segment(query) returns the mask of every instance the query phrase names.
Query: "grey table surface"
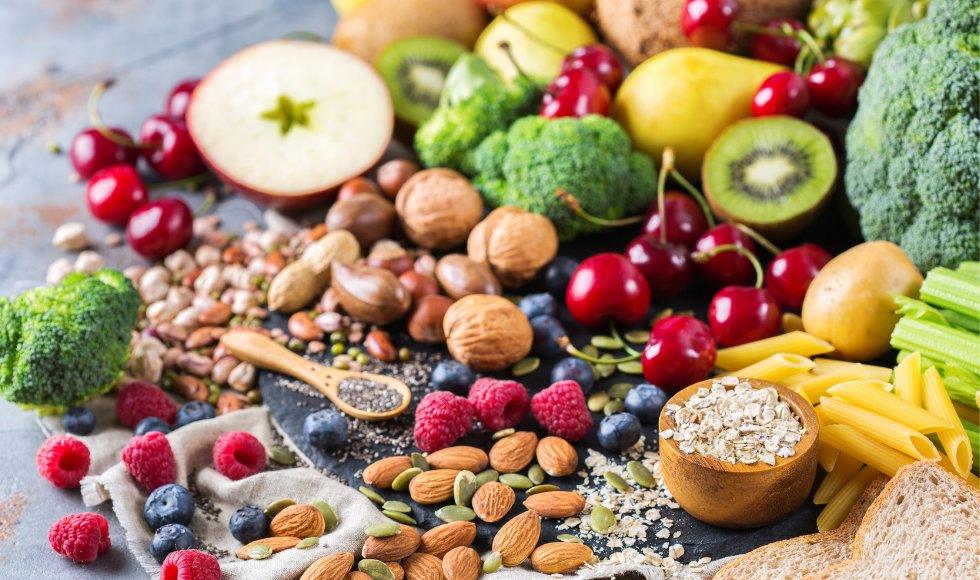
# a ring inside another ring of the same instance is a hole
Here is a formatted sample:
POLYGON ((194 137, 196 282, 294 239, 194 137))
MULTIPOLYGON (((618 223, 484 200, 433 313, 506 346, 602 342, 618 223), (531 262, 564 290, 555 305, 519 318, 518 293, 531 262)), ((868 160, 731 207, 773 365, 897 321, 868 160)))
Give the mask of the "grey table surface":
MULTIPOLYGON (((119 82, 104 98, 101 109, 107 121, 136 133, 145 118, 160 111, 169 89, 184 78, 201 76, 226 57, 251 44, 303 29, 328 37, 338 17, 327 0, 0 0, 0 263, 0 296, 11 296, 43 283, 48 264, 60 257, 74 258, 50 245, 53 230, 64 221, 85 222, 95 250, 101 252, 111 267, 124 267, 140 260, 125 247, 107 249, 101 240, 114 230, 90 218, 84 203, 84 183, 71 183, 68 158, 49 152, 51 142, 66 148, 74 134, 87 125, 85 105, 88 93, 98 81, 112 77, 119 82)), ((47 540, 47 528, 66 514, 92 510, 83 506, 78 489, 59 491, 41 478, 34 465, 34 455, 45 439, 33 414, 0 399, 0 579, 143 578, 147 576, 124 546, 123 532, 107 504, 93 509, 107 517, 115 547, 90 564, 80 565, 53 554, 47 540)), ((237 229, 243 220, 260 218, 261 212, 247 201, 234 199, 216 210, 231 229, 237 229)), ((193 208, 201 203, 202 195, 183 194, 193 208)))

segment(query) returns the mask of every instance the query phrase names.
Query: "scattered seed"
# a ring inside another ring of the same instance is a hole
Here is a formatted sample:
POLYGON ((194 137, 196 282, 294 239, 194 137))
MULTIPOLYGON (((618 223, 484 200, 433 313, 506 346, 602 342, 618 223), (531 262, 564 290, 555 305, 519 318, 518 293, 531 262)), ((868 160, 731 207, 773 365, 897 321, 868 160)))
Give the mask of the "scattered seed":
POLYGON ((330 349, 331 353, 335 355, 341 355, 345 350, 344 343, 336 342, 332 344, 330 349))
POLYGON ((454 502, 459 506, 469 506, 476 491, 477 487, 475 474, 467 470, 463 470, 458 473, 454 482, 454 502))
POLYGON ((382 510, 382 513, 391 519, 406 525, 416 525, 417 521, 413 518, 407 514, 392 510, 382 510))
POLYGON ((358 570, 363 573, 369 576, 374 580, 394 580, 394 575, 390 568, 383 562, 375 559, 363 559, 358 564, 358 570))
POLYGON ((492 440, 496 441, 504 438, 514 434, 516 430, 512 428, 508 428, 495 432, 492 436, 492 440))
POLYGON ((631 383, 622 382, 624 383, 618 383, 614 385, 609 388, 609 396, 613 399, 618 399, 622 400, 626 398, 626 396, 633 387, 631 383))
POLYGON ((410 349, 403 347, 398 350, 397 358, 401 362, 406 362, 412 359, 412 352, 410 349))
POLYGON ((511 488, 521 490, 526 490, 534 486, 533 482, 527 477, 523 475, 514 473, 507 473, 499 476, 498 480, 511 488))
POLYGON ((267 449, 267 454, 270 459, 281 465, 290 465, 294 464, 296 460, 294 454, 286 448, 275 446, 267 449))
POLYGON ((612 511, 600 505, 593 508, 589 518, 589 524, 592 529, 601 534, 608 534, 616 527, 616 518, 612 511))
POLYGON ((249 400, 253 405, 257 405, 261 403, 263 399, 262 396, 261 391, 257 389, 251 389, 245 394, 249 400))
POLYGON ((646 344, 649 340, 651 332, 644 330, 633 330, 625 333, 624 338, 629 342, 635 344, 646 344))
POLYGON ((300 541, 295 547, 298 549, 306 549, 315 546, 317 546, 319 542, 319 538, 315 537, 309 537, 311 538, 306 538, 300 541))
POLYGON ((382 510, 386 510, 398 512, 403 513, 412 513, 412 508, 404 502, 398 501, 390 500, 385 502, 382 506, 382 510))
POLYGON ((667 308, 660 311, 653 316, 650 320, 649 324, 652 328, 656 323, 662 319, 673 315, 674 312, 672 308, 667 308))
POLYGON ((372 412, 386 412, 398 408, 402 403, 403 399, 401 393, 393 388, 383 383, 365 378, 348 377, 340 381, 338 385, 337 396, 345 402, 359 409, 372 412))
POLYGON ((557 486, 548 484, 544 484, 540 485, 537 485, 526 490, 526 495, 533 495, 539 493, 549 492, 554 491, 558 491, 561 489, 557 486))
POLYGON ((320 501, 313 501, 310 505, 318 509, 323 516, 325 524, 325 530, 328 531, 336 527, 339 522, 339 519, 332 507, 327 503, 320 501))
MULTIPOLYGON (((615 372, 616 368, 616 364, 597 364, 596 368, 601 378, 607 378, 615 372)), ((614 360, 615 357, 608 353, 601 356, 599 360, 614 360)))
POLYGON ((493 552, 487 556, 483 563, 482 568, 485 573, 492 573, 497 571, 502 566, 502 555, 498 552, 493 552))
POLYGON ((643 374, 642 362, 633 360, 621 363, 617 364, 617 369, 621 372, 626 374, 639 375, 643 374))
POLYGON ((412 466, 421 470, 424 472, 431 469, 429 465, 425 456, 422 453, 414 452, 411 455, 412 466))
POLYGON ((515 364, 512 369, 512 375, 516 377, 527 375, 535 371, 540 365, 540 359, 536 357, 527 357, 515 364))
POLYGON ((297 504, 293 499, 284 498, 276 501, 269 505, 264 511, 265 514, 271 518, 275 517, 278 513, 287 507, 297 504))
POLYGON ((600 412, 609 401, 610 397, 608 393, 604 391, 600 391, 590 395, 587 402, 588 409, 593 412, 600 412))
POLYGON ((408 489, 410 481, 416 476, 422 473, 422 469, 415 467, 406 470, 399 474, 393 481, 391 486, 394 491, 405 491, 408 489))
POLYGON ((272 555, 273 551, 269 545, 263 544, 256 544, 248 548, 247 553, 248 558, 258 560, 267 558, 272 555))
POLYGON ((583 539, 577 536, 568 534, 561 534, 557 536, 558 541, 573 543, 584 543, 583 539))
POLYGON ((488 469, 476 474, 476 484, 477 490, 485 484, 490 482, 494 482, 498 481, 499 473, 492 469, 488 469))
POLYGON ((599 356, 599 352, 594 346, 590 345, 586 345, 580 349, 582 353, 590 357, 595 358, 599 356))
POLYGON ((600 335, 592 336, 591 345, 598 349, 609 350, 618 350, 622 349, 624 345, 621 341, 609 336, 600 335))
POLYGON ((364 495, 377 504, 382 505, 385 503, 385 499, 381 495, 374 491, 364 486, 360 486, 359 491, 364 495))
POLYGON ((370 526, 364 530, 364 533, 369 536, 380 538, 394 536, 400 534, 401 530, 400 526, 395 523, 383 523, 370 526))
POLYGON ((624 401, 617 399, 613 399, 606 403, 603 409, 604 416, 609 416, 623 411, 625 407, 624 401))
POLYGON ((464 521, 472 521, 476 516, 475 512, 468 507, 456 505, 448 505, 441 508, 435 512, 436 517, 445 522, 464 521))
POLYGON ((630 461, 627 465, 627 470, 636 482, 646 488, 653 488, 655 485, 655 481, 651 472, 639 461, 630 461))
POLYGON ((528 477, 534 485, 539 485, 543 483, 546 477, 546 475, 544 471, 538 464, 534 464, 529 468, 528 473, 528 477))
POLYGON ((611 471, 608 471, 603 475, 607 482, 615 488, 621 491, 627 491, 631 489, 629 485, 624 478, 615 473, 611 471))
POLYGON ((347 370, 349 367, 348 361, 339 359, 334 359, 331 364, 332 368, 340 370, 347 370))

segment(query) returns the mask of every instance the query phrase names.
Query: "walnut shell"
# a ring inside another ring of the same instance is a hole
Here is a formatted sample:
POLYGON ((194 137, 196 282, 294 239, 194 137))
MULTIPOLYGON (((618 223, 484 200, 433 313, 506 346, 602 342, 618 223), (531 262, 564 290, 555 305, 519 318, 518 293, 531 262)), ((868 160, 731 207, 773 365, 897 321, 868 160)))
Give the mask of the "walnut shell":
POLYGON ((515 207, 503 206, 494 210, 472 230, 468 239, 467 246, 470 259, 487 265, 504 286, 514 288, 523 286, 535 276, 537 272, 555 257, 559 243, 555 227, 547 217, 515 207))
POLYGON ((331 288, 337 293, 340 304, 346 312, 364 322, 371 324, 383 325, 391 323, 405 315, 411 305, 411 295, 391 271, 359 264, 348 265, 335 261, 331 267, 333 281, 331 288))
POLYGON ((530 351, 533 339, 533 332, 527 318, 519 308, 504 297, 489 295, 470 295, 460 299, 449 308, 444 318, 443 325, 450 353, 460 362, 477 372, 491 372, 505 369, 527 356, 530 351))
POLYGON ((413 175, 399 190, 395 202, 395 207, 402 227, 409 239, 422 247, 438 250, 446 250, 461 244, 483 216, 483 199, 477 191, 463 175, 450 169, 435 168, 421 171, 413 175))
POLYGON ((462 254, 449 254, 440 259, 436 266, 436 277, 446 294, 455 299, 459 299, 465 296, 476 294, 498 295, 502 292, 500 283, 491 271, 484 265, 476 262, 462 254))

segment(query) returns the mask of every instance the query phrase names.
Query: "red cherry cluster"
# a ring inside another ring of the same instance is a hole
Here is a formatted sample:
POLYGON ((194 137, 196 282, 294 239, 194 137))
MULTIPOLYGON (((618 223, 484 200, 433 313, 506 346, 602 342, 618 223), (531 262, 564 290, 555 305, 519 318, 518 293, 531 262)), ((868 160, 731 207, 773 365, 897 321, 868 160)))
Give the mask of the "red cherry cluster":
POLYGON ((610 49, 600 44, 593 44, 576 48, 563 59, 561 72, 547 87, 542 100, 543 104, 540 115, 550 118, 569 117, 582 117, 589 114, 608 115, 611 98, 622 82, 623 74, 622 65, 610 49))

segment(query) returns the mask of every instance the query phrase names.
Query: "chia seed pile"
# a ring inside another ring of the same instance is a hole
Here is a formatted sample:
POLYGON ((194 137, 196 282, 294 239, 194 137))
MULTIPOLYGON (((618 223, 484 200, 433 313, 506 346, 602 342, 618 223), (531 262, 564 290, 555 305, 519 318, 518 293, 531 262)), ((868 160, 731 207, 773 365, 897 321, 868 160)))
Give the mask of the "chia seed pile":
POLYGON ((363 378, 349 377, 341 381, 338 386, 338 397, 347 404, 364 411, 379 413, 390 411, 397 408, 403 401, 402 395, 396 390, 381 382, 363 378))
MULTIPOLYGON (((219 521, 222 510, 213 503, 211 499, 203 495, 196 486, 196 471, 193 471, 187 475, 187 489, 190 493, 194 501, 196 512, 201 513, 206 521, 217 522, 219 521)), ((220 549, 198 539, 197 542, 197 549, 213 556, 220 560, 230 557, 231 553, 229 551, 220 549)))

